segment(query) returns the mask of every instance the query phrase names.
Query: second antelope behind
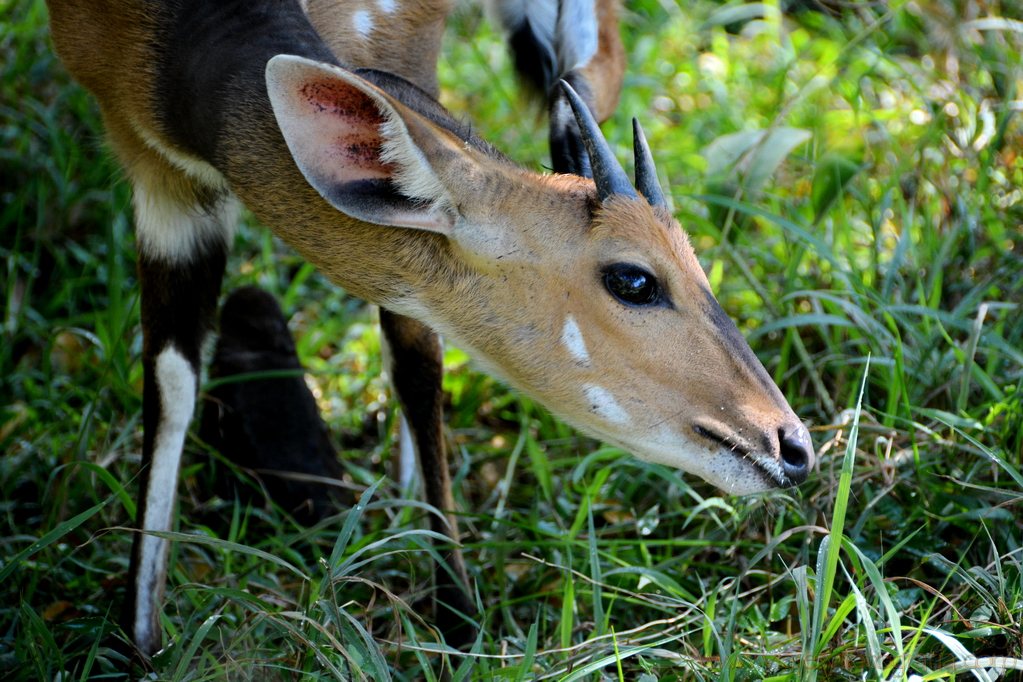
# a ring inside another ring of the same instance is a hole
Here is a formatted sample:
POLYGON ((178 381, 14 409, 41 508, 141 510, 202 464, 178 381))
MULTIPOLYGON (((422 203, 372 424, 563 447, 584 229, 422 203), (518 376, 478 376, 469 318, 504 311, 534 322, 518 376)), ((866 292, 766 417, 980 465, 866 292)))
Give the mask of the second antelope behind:
MULTIPOLYGON (((635 126, 637 180, 634 185, 611 154, 585 104, 567 86, 563 92, 577 120, 594 178, 537 174, 515 166, 451 117, 433 98, 433 69, 416 84, 347 57, 388 48, 418 63, 436 58, 435 31, 427 31, 425 58, 413 40, 416 26, 443 20, 449 4, 414 0, 375 3, 388 19, 351 24, 360 3, 335 9, 339 24, 318 19, 315 29, 299 2, 175 0, 49 0, 54 44, 71 73, 97 97, 113 147, 133 185, 144 341, 143 471, 125 617, 125 629, 145 654, 160 648, 159 616, 167 568, 167 541, 149 532, 170 530, 182 447, 193 412, 200 373, 200 349, 211 330, 239 199, 267 226, 345 290, 381 306, 394 383, 418 454, 427 502, 450 513, 453 505, 441 424, 441 366, 438 333, 469 352, 482 366, 579 429, 647 460, 683 469, 734 494, 799 484, 814 464, 808 432, 715 299, 684 231, 668 212, 641 129, 635 126)), ((475 610, 461 554, 451 550, 437 578, 437 620, 450 639, 472 630, 475 610)), ((431 518, 435 529, 458 541, 458 528, 451 518, 431 518)))

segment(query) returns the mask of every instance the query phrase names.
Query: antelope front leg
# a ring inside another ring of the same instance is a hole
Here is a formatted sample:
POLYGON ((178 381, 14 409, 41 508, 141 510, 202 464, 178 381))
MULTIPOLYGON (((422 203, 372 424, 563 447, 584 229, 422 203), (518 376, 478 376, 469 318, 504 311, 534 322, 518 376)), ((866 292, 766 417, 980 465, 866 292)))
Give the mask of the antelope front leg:
MULTIPOLYGON (((141 285, 141 309, 144 366, 142 471, 136 522, 141 531, 167 531, 171 529, 180 461, 187 430, 194 411, 200 369, 202 344, 213 328, 218 294, 225 265, 228 223, 219 221, 231 213, 230 199, 223 197, 214 207, 190 207, 186 209, 164 195, 152 194, 135 184, 135 203, 139 250, 138 272, 141 285)), ((169 541, 143 532, 135 534, 129 572, 129 584, 123 618, 126 631, 142 653, 150 655, 161 647, 160 613, 167 574, 169 541)))
MULTIPOLYGON (((445 518, 430 515, 432 529, 451 538, 454 545, 459 543, 458 523, 453 514, 454 504, 443 435, 442 349, 438 335, 425 325, 415 320, 380 309, 381 326, 391 353, 391 378, 407 422, 416 451, 427 502, 445 514, 445 518)), ((476 633, 471 617, 477 611, 471 599, 468 577, 461 551, 456 546, 445 556, 445 563, 436 567, 436 622, 450 645, 459 646, 469 643, 476 633)))

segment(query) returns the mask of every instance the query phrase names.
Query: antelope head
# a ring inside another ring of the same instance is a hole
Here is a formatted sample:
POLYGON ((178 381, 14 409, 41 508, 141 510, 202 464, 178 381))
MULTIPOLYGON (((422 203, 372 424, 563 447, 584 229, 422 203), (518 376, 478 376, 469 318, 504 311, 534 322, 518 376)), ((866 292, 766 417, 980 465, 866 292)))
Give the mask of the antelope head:
MULTIPOLYGON (((713 294, 685 233, 668 210, 642 129, 635 123, 636 186, 611 153, 588 109, 567 84, 563 84, 590 158, 593 180, 567 175, 540 175, 520 169, 442 122, 434 110, 413 107, 345 70, 294 57, 275 57, 266 70, 272 107, 292 155, 307 180, 333 208, 359 221, 345 230, 365 231, 375 243, 365 257, 387 252, 387 261, 368 269, 389 272, 394 285, 380 282, 364 289, 366 298, 427 323, 471 353, 484 368, 537 400, 571 425, 646 459, 696 474, 727 492, 741 494, 800 484, 813 466, 814 454, 808 433, 713 294)), ((360 288, 330 263, 320 263, 329 275, 358 294, 360 288)))

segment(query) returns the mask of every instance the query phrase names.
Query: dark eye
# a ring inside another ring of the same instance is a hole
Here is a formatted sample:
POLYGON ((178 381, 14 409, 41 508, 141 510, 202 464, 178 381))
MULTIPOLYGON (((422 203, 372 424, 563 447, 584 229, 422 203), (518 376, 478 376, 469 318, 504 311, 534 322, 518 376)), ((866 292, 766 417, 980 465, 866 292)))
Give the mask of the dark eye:
POLYGON ((662 302, 663 297, 659 283, 653 274, 638 266, 626 264, 615 264, 605 268, 603 277, 604 285, 611 294, 622 303, 632 306, 646 306, 655 305, 662 302))

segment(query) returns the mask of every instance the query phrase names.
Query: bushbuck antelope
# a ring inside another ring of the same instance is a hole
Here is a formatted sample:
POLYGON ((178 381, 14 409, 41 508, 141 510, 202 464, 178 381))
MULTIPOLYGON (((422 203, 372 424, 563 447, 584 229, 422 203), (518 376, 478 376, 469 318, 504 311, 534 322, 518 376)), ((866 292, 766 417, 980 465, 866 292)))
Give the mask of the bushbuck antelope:
MULTIPOLYGON (((150 532, 170 529, 181 451, 195 402, 202 343, 210 332, 238 200, 340 287, 382 307, 381 322, 393 356, 393 381, 417 448, 427 501, 449 516, 430 520, 435 529, 459 540, 442 437, 439 332, 471 353, 481 365, 580 429, 643 458, 689 471, 732 493, 752 493, 804 481, 814 457, 808 433, 714 297, 684 232, 667 209, 644 137, 635 125, 636 186, 629 182, 586 107, 568 86, 562 85, 589 157, 595 179, 531 173, 512 164, 452 118, 429 94, 392 72, 339 66, 350 48, 325 45, 298 2, 211 2, 200 0, 49 0, 54 44, 71 73, 98 99, 110 141, 133 185, 144 344, 143 469, 125 619, 126 631, 146 654, 161 647, 158 616, 165 580, 168 543, 150 532)), ((454 549, 437 577, 441 627, 452 634, 473 612, 462 556, 454 549)), ((427 20, 429 41, 439 29, 427 20)))

